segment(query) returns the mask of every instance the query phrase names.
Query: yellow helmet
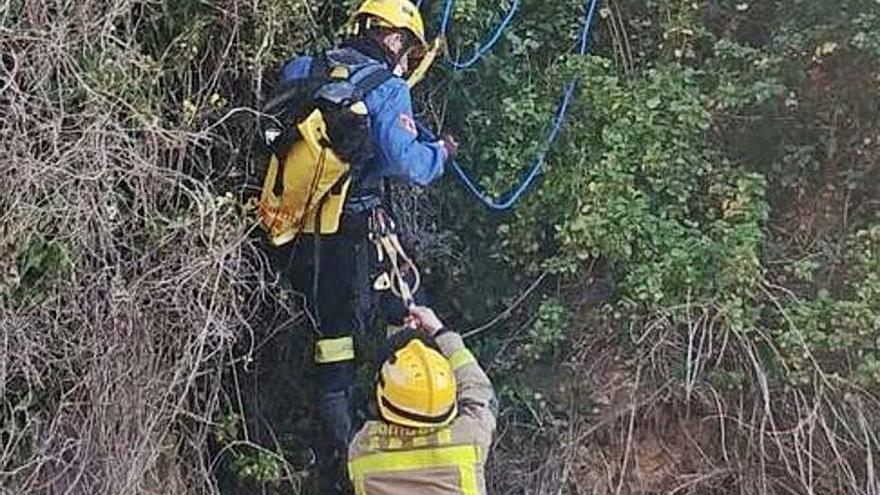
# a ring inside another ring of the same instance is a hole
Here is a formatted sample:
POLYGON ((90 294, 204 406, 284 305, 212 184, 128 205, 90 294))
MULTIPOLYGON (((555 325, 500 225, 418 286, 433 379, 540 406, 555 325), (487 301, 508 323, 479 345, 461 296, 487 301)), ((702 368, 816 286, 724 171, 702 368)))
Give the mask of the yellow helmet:
POLYGON ((388 422, 402 426, 416 428, 445 426, 453 421, 457 413, 455 377, 450 363, 443 355, 427 346, 420 339, 412 339, 382 365, 376 390, 377 402, 382 417, 388 422))
POLYGON ((370 16, 378 20, 381 25, 392 28, 409 30, 417 38, 423 48, 427 48, 427 44, 423 20, 417 6, 408 0, 366 0, 357 8, 352 17, 352 24, 354 28, 363 16, 370 16))

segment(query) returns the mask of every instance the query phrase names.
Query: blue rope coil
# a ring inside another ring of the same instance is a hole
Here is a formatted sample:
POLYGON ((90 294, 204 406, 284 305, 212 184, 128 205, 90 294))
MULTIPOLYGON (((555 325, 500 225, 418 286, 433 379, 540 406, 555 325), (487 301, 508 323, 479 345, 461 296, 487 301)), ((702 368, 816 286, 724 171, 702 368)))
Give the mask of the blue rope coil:
MULTIPOLYGON (((551 129, 544 146, 538 154, 529 170, 524 176, 519 185, 495 199, 483 190, 456 161, 452 161, 451 166, 454 172, 471 194, 488 208, 495 211, 504 211, 512 209, 521 199, 534 182, 540 175, 548 153, 560 134, 577 85, 577 78, 566 84, 561 102, 557 110, 551 129)), ((520 4, 520 0, 514 0, 510 10, 505 18, 492 35, 473 52, 475 53, 463 63, 453 62, 452 65, 458 69, 469 67, 475 63, 493 48, 510 24, 520 4)), ((591 38, 590 34, 593 22, 601 0, 589 0, 586 10, 580 36, 578 54, 585 55, 589 50, 591 38)), ((441 33, 446 34, 451 17, 454 0, 447 0, 441 25, 441 33)), ((420 132, 429 140, 436 140, 434 134, 419 121, 420 132)))

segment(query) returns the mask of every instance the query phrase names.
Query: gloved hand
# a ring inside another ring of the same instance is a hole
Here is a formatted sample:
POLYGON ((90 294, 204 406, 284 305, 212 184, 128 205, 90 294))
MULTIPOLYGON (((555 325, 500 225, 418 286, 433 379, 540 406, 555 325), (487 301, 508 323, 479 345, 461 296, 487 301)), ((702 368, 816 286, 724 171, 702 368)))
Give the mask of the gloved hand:
POLYGON ((429 335, 433 336, 442 329, 444 328, 444 325, 431 308, 420 306, 411 306, 409 309, 409 314, 406 320, 407 325, 413 327, 418 328, 424 331, 429 335))
POLYGON ((457 153, 459 146, 459 144, 452 135, 446 135, 441 142, 445 150, 447 155, 447 159, 453 158, 457 153))

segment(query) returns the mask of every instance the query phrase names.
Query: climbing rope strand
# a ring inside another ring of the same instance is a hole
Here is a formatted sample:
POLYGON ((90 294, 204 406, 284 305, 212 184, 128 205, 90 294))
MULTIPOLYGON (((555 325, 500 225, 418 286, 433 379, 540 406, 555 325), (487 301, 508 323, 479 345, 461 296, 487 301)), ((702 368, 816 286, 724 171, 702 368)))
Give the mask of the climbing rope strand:
MULTIPOLYGON (((502 20, 485 41, 481 42, 473 52, 464 62, 457 61, 450 61, 450 64, 457 70, 462 70, 472 66, 475 64, 495 47, 504 33, 510 26, 521 5, 521 0, 512 0, 508 11, 502 20)), ((448 31, 453 9, 454 0, 447 0, 441 25, 440 31, 441 35, 448 39, 448 31)))
POLYGON ((576 85, 573 81, 567 85, 564 96, 554 120, 554 124, 544 147, 537 156, 533 165, 518 186, 514 189, 506 193, 496 200, 480 189, 476 183, 456 161, 452 163, 453 170, 467 188, 487 207, 493 210, 500 211, 509 210, 519 202, 540 174, 548 152, 557 139, 561 131, 568 108, 572 99, 576 85))
MULTIPOLYGON (((533 165, 518 186, 502 195, 496 200, 480 188, 477 184, 457 162, 453 161, 451 165, 456 175, 470 192, 482 203, 491 210, 502 211, 508 210, 518 203, 529 188, 540 174, 548 152, 558 138, 560 133, 577 85, 576 78, 565 86, 563 97, 554 119, 553 125, 543 148, 538 154, 533 165)), ((591 28, 601 0, 589 0, 586 11, 580 35, 578 50, 578 55, 585 55, 589 49, 591 38, 591 28)), ((420 130, 428 140, 437 140, 427 127, 419 123, 420 130)), ((451 17, 451 6, 454 0, 447 0, 446 11, 443 26, 444 30, 448 24, 447 15, 451 17)))

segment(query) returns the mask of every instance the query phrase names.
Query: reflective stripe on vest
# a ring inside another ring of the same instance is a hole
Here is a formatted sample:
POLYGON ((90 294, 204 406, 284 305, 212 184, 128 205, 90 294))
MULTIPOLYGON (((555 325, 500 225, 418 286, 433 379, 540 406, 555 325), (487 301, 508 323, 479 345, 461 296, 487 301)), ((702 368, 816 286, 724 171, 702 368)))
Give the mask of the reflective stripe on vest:
POLYGON ((326 339, 318 340, 315 345, 315 350, 314 361, 319 364, 323 364, 354 360, 355 354, 353 338, 349 336, 335 339, 326 339))
POLYGON ((399 426, 382 422, 371 422, 367 430, 368 446, 372 451, 428 448, 436 448, 451 445, 453 441, 453 435, 450 427, 434 428, 421 428, 417 429, 399 426))
POLYGON ((468 364, 477 362, 475 358, 469 350, 464 348, 453 353, 448 359, 453 370, 457 370, 468 364))
POLYGON ((435 448, 405 451, 376 453, 357 458, 349 462, 349 472, 353 482, 356 495, 368 495, 366 491, 366 478, 373 474, 447 467, 458 469, 461 484, 459 494, 464 495, 481 495, 475 470, 481 458, 479 446, 470 445, 435 448))

